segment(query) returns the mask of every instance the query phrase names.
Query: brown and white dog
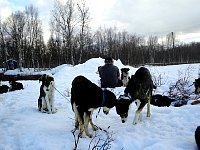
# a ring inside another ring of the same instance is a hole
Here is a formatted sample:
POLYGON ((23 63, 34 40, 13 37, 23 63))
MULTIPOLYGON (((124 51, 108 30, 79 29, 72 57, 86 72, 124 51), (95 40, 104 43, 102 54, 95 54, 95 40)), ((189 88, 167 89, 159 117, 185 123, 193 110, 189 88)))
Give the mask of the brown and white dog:
POLYGON ((195 82, 193 82, 195 87, 195 94, 199 94, 200 92, 200 78, 196 79, 195 78, 195 82))
POLYGON ((50 114, 57 112, 56 111, 54 105, 54 88, 55 84, 54 82, 54 78, 48 75, 45 74, 43 75, 39 78, 39 82, 42 82, 42 85, 40 87, 40 94, 38 100, 38 107, 39 111, 43 112, 47 112, 46 111, 50 114))
POLYGON ((89 133, 88 128, 89 122, 91 125, 93 130, 97 130, 97 127, 93 124, 92 119, 92 114, 94 110, 100 107, 103 107, 103 112, 108 115, 109 110, 113 107, 114 107, 116 102, 116 98, 115 94, 108 90, 104 90, 83 76, 76 76, 72 82, 71 95, 71 102, 72 110, 74 111, 75 115, 75 130, 79 128, 80 132, 79 135, 81 138, 84 131, 88 137, 92 138, 93 135, 89 133))
POLYGON ((130 81, 129 70, 131 69, 127 68, 121 68, 121 80, 123 84, 123 86, 127 86, 129 79, 130 81))

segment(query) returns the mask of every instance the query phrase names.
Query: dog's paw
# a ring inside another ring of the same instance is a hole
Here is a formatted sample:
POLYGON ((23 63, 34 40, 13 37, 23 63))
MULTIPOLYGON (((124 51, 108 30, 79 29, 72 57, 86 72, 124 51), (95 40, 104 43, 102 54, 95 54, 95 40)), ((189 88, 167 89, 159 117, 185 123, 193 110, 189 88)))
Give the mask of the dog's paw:
POLYGON ((141 113, 136 112, 133 123, 134 125, 138 123, 140 121, 141 117, 141 113))
POLYGON ((90 138, 94 137, 93 136, 93 135, 89 133, 86 135, 90 138))
POLYGON ((139 118, 135 118, 133 122, 133 125, 135 125, 139 122, 139 118))
POLYGON ((48 111, 48 114, 52 114, 52 111, 48 111))
POLYGON ((42 114, 43 113, 45 113, 47 112, 43 109, 41 109, 42 114))
POLYGON ((143 117, 142 116, 142 112, 139 116, 139 121, 141 122, 143 117))
POLYGON ((52 110, 52 112, 53 114, 57 112, 59 110, 56 108, 52 110))
POLYGON ((84 133, 80 131, 79 135, 77 135, 81 138, 84 138, 83 134, 84 133))
POLYGON ((95 125, 92 126, 93 131, 97 131, 98 129, 99 128, 95 125))
POLYGON ((135 125, 139 122, 134 121, 133 124, 134 125, 135 125))

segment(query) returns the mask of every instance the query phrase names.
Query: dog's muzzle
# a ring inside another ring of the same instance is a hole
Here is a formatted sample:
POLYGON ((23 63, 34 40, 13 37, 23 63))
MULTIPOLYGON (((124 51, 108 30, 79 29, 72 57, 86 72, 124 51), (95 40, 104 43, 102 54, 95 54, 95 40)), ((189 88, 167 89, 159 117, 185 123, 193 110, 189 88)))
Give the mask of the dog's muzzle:
POLYGON ((121 118, 122 123, 125 123, 127 119, 128 118, 121 118))
POLYGON ((122 115, 120 115, 122 123, 125 123, 127 120, 128 114, 126 113, 122 115))
POLYGON ((106 114, 108 114, 110 109, 106 107, 103 107, 103 110, 104 114, 108 115, 106 114))

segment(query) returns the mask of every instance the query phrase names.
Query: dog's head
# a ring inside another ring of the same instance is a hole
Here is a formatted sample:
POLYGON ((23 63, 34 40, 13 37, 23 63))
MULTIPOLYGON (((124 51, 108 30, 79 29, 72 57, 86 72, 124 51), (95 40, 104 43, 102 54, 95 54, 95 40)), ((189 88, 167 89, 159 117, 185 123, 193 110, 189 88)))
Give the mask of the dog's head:
POLYGON ((48 92, 49 89, 51 85, 52 87, 54 83, 54 78, 48 75, 45 74, 43 75, 39 78, 39 82, 42 82, 42 85, 46 87, 48 92))
POLYGON ((132 102, 131 98, 129 96, 121 95, 120 95, 116 103, 116 111, 118 115, 120 115, 122 123, 125 123, 127 119, 128 115, 128 113, 130 105, 132 102))
POLYGON ((121 72, 127 74, 128 74, 128 73, 130 69, 128 68, 121 68, 121 72))
POLYGON ((104 90, 103 93, 104 91, 104 95, 105 103, 103 108, 103 112, 106 114, 108 114, 110 109, 114 107, 116 102, 116 97, 114 93, 108 90, 104 90))
POLYGON ((129 70, 131 69, 127 68, 121 68, 121 77, 123 78, 127 78, 125 77, 129 78, 129 70))
POLYGON ((9 78, 9 83, 11 87, 16 81, 16 78, 13 76, 12 76, 9 78))
POLYGON ((200 78, 196 79, 195 78, 195 82, 193 82, 195 87, 195 94, 199 94, 200 92, 200 78))

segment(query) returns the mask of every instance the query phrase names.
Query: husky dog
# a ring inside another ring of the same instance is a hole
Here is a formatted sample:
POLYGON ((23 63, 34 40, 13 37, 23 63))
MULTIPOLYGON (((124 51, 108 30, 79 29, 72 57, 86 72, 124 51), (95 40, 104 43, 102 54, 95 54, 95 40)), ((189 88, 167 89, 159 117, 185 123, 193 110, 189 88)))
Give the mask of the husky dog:
POLYGON ((123 86, 127 86, 128 82, 130 79, 129 74, 129 70, 131 69, 127 68, 121 68, 121 80, 123 84, 123 86))
POLYGON ((108 90, 104 90, 83 76, 76 76, 72 82, 71 95, 71 100, 72 110, 74 111, 75 115, 75 130, 79 128, 80 130, 80 138, 85 130, 86 135, 91 138, 92 138, 93 135, 89 133, 88 128, 89 123, 91 124, 93 131, 97 130, 97 127, 93 124, 92 119, 92 114, 94 110, 100 107, 103 107, 103 113, 108 114, 110 109, 115 106, 116 101, 116 97, 115 94, 108 90))
POLYGON ((193 82, 195 87, 195 94, 199 94, 200 92, 200 78, 196 79, 195 78, 195 82, 193 82))
POLYGON ((46 112, 47 110, 49 114, 57 112, 56 111, 54 105, 54 88, 55 84, 54 82, 54 78, 48 75, 45 74, 43 75, 39 78, 39 82, 42 82, 42 85, 40 87, 40 94, 38 100, 38 107, 39 111, 46 112))
POLYGON ((131 76, 131 78, 128 83, 124 91, 125 95, 120 97, 119 98, 117 102, 116 109, 118 115, 120 115, 123 124, 125 122, 128 116, 128 113, 130 105, 133 101, 137 102, 138 109, 137 110, 135 114, 135 118, 134 119, 133 124, 137 124, 142 118, 142 113, 141 113, 144 106, 148 103, 147 112, 147 117, 150 117, 150 102, 152 94, 152 91, 154 87, 150 72, 149 71, 147 68, 143 67, 142 67, 138 69, 135 74, 131 76), (131 98, 126 98, 129 97, 131 98))

